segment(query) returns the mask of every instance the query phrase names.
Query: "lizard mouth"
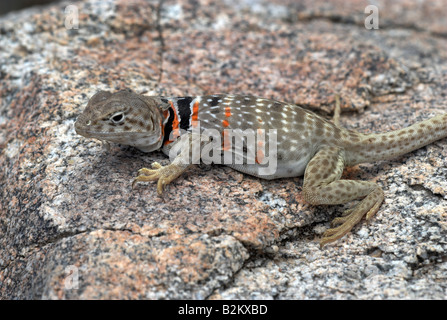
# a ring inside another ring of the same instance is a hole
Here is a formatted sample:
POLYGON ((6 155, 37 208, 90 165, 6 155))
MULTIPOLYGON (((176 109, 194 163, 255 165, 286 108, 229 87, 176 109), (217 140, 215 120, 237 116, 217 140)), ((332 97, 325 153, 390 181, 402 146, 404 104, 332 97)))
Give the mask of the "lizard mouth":
POLYGON ((123 143, 123 141, 131 141, 138 138, 148 135, 140 132, 113 132, 115 133, 108 132, 92 131, 80 129, 81 130, 76 130, 77 133, 87 138, 92 138, 114 142, 123 143))
POLYGON ((130 145, 138 148, 142 150, 144 149, 151 150, 153 145, 159 146, 162 140, 160 140, 160 134, 154 133, 153 134, 145 132, 107 132, 101 131, 89 130, 90 128, 79 125, 78 127, 75 123, 75 129, 76 133, 86 138, 92 138, 97 139, 103 142, 110 143, 108 142, 116 143, 124 145, 130 145))
POLYGON ((130 139, 135 136, 141 135, 143 133, 139 132, 114 132, 98 131, 93 129, 95 128, 88 128, 90 127, 83 125, 76 121, 75 125, 75 129, 76 133, 87 138, 96 138, 100 140, 106 140, 113 141, 117 139, 125 137, 130 139))
POLYGON ((75 132, 80 135, 88 138, 89 136, 88 132, 86 130, 82 129, 78 123, 77 121, 75 124, 75 132))

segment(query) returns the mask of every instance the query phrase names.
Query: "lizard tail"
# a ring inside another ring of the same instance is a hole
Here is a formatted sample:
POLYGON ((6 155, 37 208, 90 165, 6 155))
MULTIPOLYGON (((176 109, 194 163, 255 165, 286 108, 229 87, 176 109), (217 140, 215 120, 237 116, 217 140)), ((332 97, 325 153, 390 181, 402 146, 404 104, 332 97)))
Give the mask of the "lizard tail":
POLYGON ((415 124, 405 128, 385 133, 364 135, 360 142, 353 144, 350 149, 352 150, 348 161, 349 165, 354 165, 360 163, 389 159, 402 155, 420 148, 437 140, 447 137, 447 114, 443 114, 415 124))

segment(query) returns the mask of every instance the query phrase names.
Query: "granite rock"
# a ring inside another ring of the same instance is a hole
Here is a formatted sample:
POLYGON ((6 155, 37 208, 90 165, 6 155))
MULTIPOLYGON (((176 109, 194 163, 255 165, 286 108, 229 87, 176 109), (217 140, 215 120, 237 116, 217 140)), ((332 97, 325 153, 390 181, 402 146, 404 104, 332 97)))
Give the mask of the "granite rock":
POLYGON ((159 197, 153 184, 142 184, 132 191, 131 182, 140 167, 148 167, 153 161, 168 162, 162 153, 145 154, 130 147, 115 145, 106 151, 99 142, 75 135, 73 123, 95 91, 129 88, 140 93, 170 95, 195 95, 220 92, 247 93, 297 103, 327 116, 333 109, 334 94, 341 93, 343 108, 342 125, 364 132, 378 132, 400 128, 447 110, 446 20, 441 11, 442 1, 426 1, 417 5, 410 1, 377 2, 381 16, 379 30, 367 30, 364 26, 364 2, 358 1, 223 0, 110 1, 78 1, 79 29, 66 29, 65 2, 42 8, 33 8, 0 17, 0 184, 0 298, 5 299, 179 299, 445 299, 447 295, 447 178, 447 143, 445 139, 400 158, 346 169, 345 178, 375 181, 384 188, 386 199, 373 221, 361 224, 341 240, 320 250, 317 242, 332 218, 350 206, 312 207, 301 198, 302 177, 265 182, 221 166, 189 172, 169 185, 164 197, 159 197))

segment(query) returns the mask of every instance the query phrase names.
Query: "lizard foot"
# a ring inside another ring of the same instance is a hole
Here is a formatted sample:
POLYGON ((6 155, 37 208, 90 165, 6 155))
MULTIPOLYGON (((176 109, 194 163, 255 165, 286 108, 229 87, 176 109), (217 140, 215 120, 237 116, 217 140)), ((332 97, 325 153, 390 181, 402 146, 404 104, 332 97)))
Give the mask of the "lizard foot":
POLYGON ((383 201, 384 197, 383 192, 381 188, 377 188, 372 192, 356 206, 354 208, 346 210, 341 217, 334 218, 331 224, 331 229, 326 230, 320 242, 320 247, 322 247, 326 244, 337 240, 342 237, 346 234, 366 215, 366 220, 370 220, 375 213, 379 210, 380 206, 383 201))
POLYGON ((134 180, 132 184, 132 189, 137 182, 156 181, 158 180, 157 187, 157 193, 161 196, 163 192, 164 186, 168 184, 178 177, 185 169, 172 163, 167 166, 163 166, 157 162, 153 162, 152 165, 152 169, 143 168, 138 171, 138 176, 134 180))

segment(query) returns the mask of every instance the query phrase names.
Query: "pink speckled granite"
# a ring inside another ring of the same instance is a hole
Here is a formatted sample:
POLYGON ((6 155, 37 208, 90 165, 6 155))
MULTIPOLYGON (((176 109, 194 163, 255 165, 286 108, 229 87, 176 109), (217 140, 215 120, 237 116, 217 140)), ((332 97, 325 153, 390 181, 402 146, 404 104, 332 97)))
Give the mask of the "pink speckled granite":
POLYGON ((381 29, 374 31, 363 29, 363 1, 292 1, 288 0, 162 1, 124 1, 78 2, 80 21, 79 30, 65 30, 62 4, 53 5, 41 12, 31 9, 0 18, 0 83, 0 268, 0 298, 100 299, 313 298, 446 298, 445 276, 447 195, 446 170, 447 141, 442 141, 395 160, 353 167, 345 171, 346 178, 377 181, 385 190, 386 200, 375 219, 356 228, 328 250, 318 250, 318 239, 333 216, 342 212, 342 207, 313 207, 304 203, 301 196, 302 178, 263 181, 218 165, 208 170, 193 169, 170 185, 164 197, 157 196, 154 184, 142 184, 132 191, 131 182, 138 170, 154 161, 168 162, 162 153, 145 154, 129 147, 114 145, 107 152, 99 142, 75 135, 73 123, 95 91, 127 88, 150 94, 179 95, 223 92, 246 93, 298 103, 325 114, 333 109, 334 93, 341 93, 344 112, 341 121, 347 127, 367 132, 393 130, 447 110, 446 26, 437 1, 425 1, 416 6, 411 1, 377 2, 383 15, 381 29), (70 270, 77 271, 78 285, 70 288, 70 270))

